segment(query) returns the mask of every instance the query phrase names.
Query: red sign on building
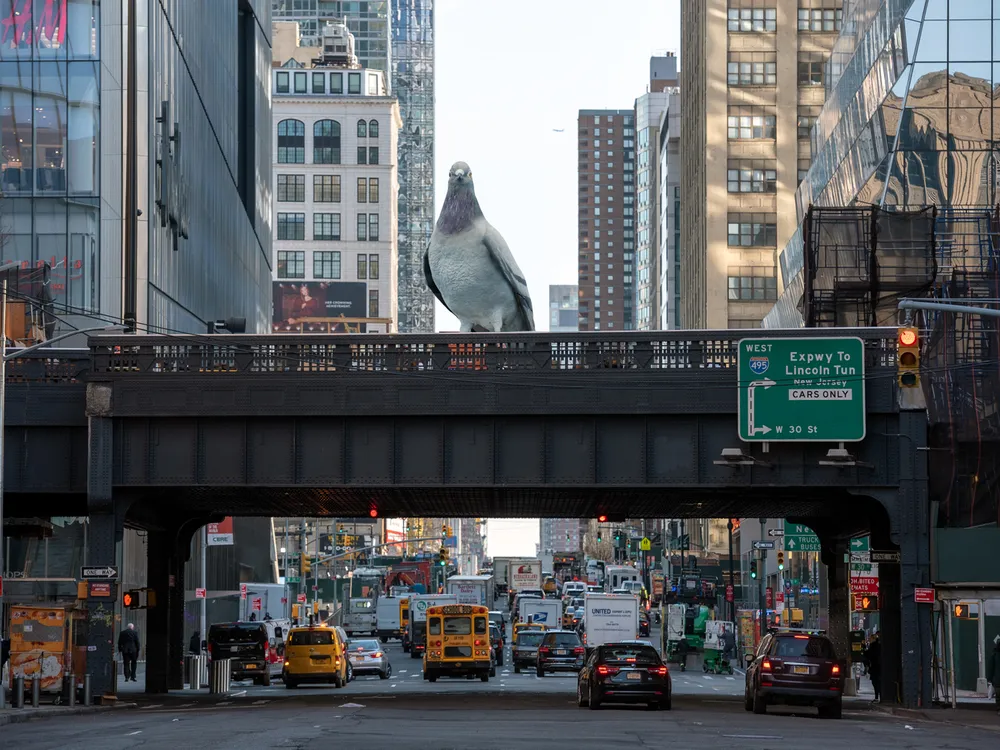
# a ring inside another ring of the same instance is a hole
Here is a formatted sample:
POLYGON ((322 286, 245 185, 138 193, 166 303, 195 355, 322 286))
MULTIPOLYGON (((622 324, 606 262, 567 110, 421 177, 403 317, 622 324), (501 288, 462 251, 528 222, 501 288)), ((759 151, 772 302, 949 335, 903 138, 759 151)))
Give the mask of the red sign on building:
POLYGON ((252 601, 252 611, 261 611, 262 603, 262 598, 253 598, 252 601))
POLYGON ((730 602, 734 602, 734 587, 730 584, 726 586, 726 601, 730 602))
POLYGON ((776 600, 779 605, 784 603, 785 597, 785 595, 783 591, 779 590, 776 596, 776 600))
POLYGON ((297 597, 297 602, 300 604, 305 604, 307 599, 306 595, 304 594, 298 594, 297 597))
POLYGON ((244 583, 240 583, 240 596, 243 601, 247 598, 247 585, 244 583))
POLYGON ((89 597, 112 597, 112 584, 109 582, 98 582, 92 581, 89 585, 89 597))
POLYGON ((195 599, 205 599, 207 596, 207 592, 205 588, 196 588, 195 593, 195 599))
POLYGON ((861 594, 875 595, 879 593, 879 581, 878 577, 864 576, 852 576, 850 579, 850 593, 861 594))
POLYGON ((914 600, 917 603, 932 604, 935 602, 935 590, 932 588, 914 588, 914 600))
POLYGON ((767 587, 765 593, 765 604, 768 609, 773 608, 773 591, 772 587, 767 587))

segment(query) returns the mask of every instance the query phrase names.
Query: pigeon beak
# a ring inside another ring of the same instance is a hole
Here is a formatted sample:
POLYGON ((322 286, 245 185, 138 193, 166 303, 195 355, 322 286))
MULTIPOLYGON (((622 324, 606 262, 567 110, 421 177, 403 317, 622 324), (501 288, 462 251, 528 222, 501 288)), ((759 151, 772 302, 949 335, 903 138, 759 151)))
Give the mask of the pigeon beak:
POLYGON ((456 180, 457 178, 460 182, 465 176, 465 171, 460 169, 455 171, 456 180))

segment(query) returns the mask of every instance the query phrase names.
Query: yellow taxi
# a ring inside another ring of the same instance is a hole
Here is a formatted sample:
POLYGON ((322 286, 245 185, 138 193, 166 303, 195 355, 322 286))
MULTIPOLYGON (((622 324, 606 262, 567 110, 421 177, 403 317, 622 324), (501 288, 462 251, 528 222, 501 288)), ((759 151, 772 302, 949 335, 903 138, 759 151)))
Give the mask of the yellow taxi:
POLYGON ((282 675, 285 686, 292 689, 303 683, 332 682, 336 688, 341 688, 347 683, 347 660, 345 654, 345 645, 341 640, 335 628, 324 626, 292 627, 288 632, 285 643, 284 660, 282 675))
POLYGON ((532 622, 518 622, 513 625, 512 642, 516 641, 518 632, 535 630, 540 631, 545 631, 547 626, 532 622))

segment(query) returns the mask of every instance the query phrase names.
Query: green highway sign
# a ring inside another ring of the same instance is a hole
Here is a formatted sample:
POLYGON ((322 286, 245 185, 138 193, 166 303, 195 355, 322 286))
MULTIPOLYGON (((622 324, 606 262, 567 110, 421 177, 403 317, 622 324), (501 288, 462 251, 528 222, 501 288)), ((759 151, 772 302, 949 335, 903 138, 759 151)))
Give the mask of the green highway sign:
POLYGON ((300 578, 297 576, 290 576, 285 578, 285 584, 296 584, 300 582, 300 578))
POLYGON ((864 440, 866 430, 866 415, 864 385, 864 343, 860 338, 839 337, 835 338, 773 338, 741 339, 738 345, 739 436, 742 441, 784 441, 851 442, 864 440))
POLYGON ((865 536, 863 537, 856 537, 851 539, 849 545, 849 552, 853 553, 866 552, 870 551, 870 536, 865 536))
POLYGON ((820 541, 814 531, 807 526, 800 524, 794 524, 784 521, 784 549, 788 552, 819 552, 821 549, 820 541))

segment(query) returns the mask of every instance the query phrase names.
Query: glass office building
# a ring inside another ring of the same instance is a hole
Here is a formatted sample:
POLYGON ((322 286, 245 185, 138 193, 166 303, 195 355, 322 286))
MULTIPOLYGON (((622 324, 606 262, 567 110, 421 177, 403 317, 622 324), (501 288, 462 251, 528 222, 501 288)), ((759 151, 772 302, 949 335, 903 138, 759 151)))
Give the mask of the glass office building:
POLYGON ((129 103, 129 6, 121 0, 0 0, 0 237, 3 260, 20 262, 22 268, 50 267, 49 285, 59 318, 83 326, 121 320, 131 305, 140 330, 205 333, 207 321, 245 316, 248 332, 268 330, 270 306, 270 5, 268 0, 198 4, 141 0, 135 3, 136 54, 134 110, 129 103), (128 122, 135 122, 134 163, 129 159, 128 122), (134 279, 134 306, 128 303, 123 275, 134 279), (130 176, 134 175, 135 212, 128 210, 130 176), (126 262, 126 249, 134 248, 134 262, 126 262))
MULTIPOLYGON (((796 207, 800 226, 810 206, 878 205, 887 209, 915 209, 927 206, 967 208, 996 205, 999 183, 996 142, 1000 139, 1000 120, 997 99, 1000 83, 1000 0, 857 0, 846 5, 843 29, 828 63, 827 100, 812 132, 814 160, 796 192, 796 207)), ((804 323, 799 307, 804 292, 802 230, 796 233, 779 255, 784 292, 763 323, 767 327, 798 327, 804 323)))

